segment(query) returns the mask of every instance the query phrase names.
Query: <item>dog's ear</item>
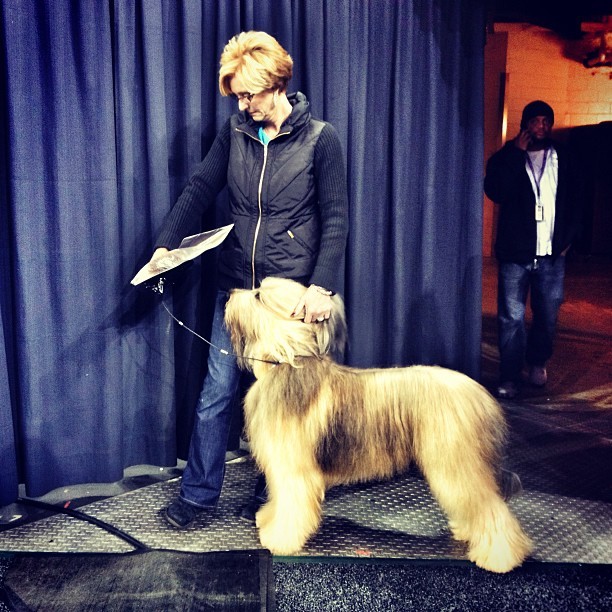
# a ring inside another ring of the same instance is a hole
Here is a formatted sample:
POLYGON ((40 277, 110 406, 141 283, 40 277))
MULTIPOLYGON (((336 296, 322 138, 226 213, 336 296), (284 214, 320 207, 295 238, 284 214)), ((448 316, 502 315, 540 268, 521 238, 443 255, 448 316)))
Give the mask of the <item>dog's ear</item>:
POLYGON ((273 277, 268 277, 262 280, 259 290, 259 298, 263 304, 281 318, 286 319, 295 319, 292 315, 293 309, 307 288, 298 282, 288 279, 273 277))
POLYGON ((296 356, 305 355, 321 356, 329 354, 337 358, 342 355, 346 344, 347 333, 344 304, 339 294, 332 296, 333 305, 329 319, 324 322, 313 322, 307 325, 303 321, 303 313, 297 316, 290 314, 306 290, 305 286, 292 280, 269 277, 262 281, 259 291, 259 299, 267 311, 280 319, 263 334, 259 338, 264 344, 270 341, 277 331, 283 330, 272 343, 276 347, 275 360, 293 362, 296 356), (281 354, 281 349, 286 352, 281 354))

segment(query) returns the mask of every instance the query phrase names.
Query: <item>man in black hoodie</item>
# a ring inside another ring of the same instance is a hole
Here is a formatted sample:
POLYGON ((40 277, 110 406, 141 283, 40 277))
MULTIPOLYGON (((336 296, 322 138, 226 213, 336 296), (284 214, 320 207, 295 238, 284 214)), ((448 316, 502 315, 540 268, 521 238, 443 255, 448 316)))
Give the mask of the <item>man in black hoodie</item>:
POLYGON ((547 103, 537 100, 526 105, 522 114, 520 134, 488 159, 484 184, 486 195, 500 207, 495 249, 499 265, 498 280, 498 324, 500 363, 500 383, 497 390, 498 397, 510 399, 518 395, 524 361, 528 367, 528 381, 535 386, 544 386, 547 381, 546 363, 552 355, 558 312, 562 302, 565 270, 565 256, 578 232, 577 201, 569 154, 561 144, 551 139, 554 111, 547 103), (525 311, 528 292, 531 291, 532 324, 527 334, 525 324, 525 311))

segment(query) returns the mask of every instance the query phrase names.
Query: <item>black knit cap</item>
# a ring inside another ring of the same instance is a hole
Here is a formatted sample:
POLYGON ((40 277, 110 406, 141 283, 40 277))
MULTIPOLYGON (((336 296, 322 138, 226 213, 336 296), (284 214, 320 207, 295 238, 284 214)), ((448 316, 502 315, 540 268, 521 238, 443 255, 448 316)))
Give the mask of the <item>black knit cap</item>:
POLYGON ((522 114, 521 125, 522 130, 526 128, 529 121, 533 118, 539 116, 545 116, 550 119, 551 125, 554 124, 554 112, 551 106, 540 100, 530 102, 525 107, 522 114))

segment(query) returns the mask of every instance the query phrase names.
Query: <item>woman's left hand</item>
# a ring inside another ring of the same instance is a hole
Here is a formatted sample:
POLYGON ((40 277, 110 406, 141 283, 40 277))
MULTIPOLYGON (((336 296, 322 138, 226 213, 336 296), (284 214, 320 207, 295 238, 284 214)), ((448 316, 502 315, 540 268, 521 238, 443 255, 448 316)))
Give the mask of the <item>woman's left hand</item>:
POLYGON ((331 311, 333 304, 331 299, 331 295, 326 295, 324 292, 325 290, 314 285, 310 285, 303 295, 299 302, 295 306, 292 316, 297 316, 304 312, 304 323, 310 323, 315 321, 322 322, 330 317, 331 311))

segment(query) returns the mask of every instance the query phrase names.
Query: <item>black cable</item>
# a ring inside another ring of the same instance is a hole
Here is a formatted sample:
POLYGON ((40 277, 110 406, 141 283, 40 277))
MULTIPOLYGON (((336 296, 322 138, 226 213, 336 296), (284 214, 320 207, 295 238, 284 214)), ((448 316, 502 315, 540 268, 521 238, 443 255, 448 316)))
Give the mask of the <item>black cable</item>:
POLYGON ((99 527, 124 540, 139 550, 149 550, 150 547, 116 527, 94 517, 88 515, 80 511, 26 498, 18 498, 17 502, 22 504, 36 507, 56 513, 62 513, 77 519, 89 522, 99 527))

